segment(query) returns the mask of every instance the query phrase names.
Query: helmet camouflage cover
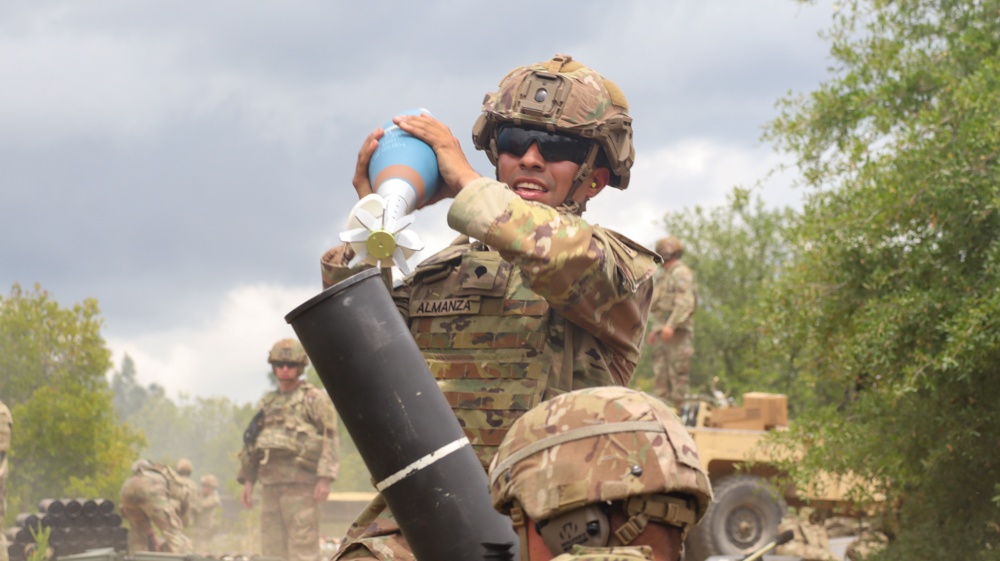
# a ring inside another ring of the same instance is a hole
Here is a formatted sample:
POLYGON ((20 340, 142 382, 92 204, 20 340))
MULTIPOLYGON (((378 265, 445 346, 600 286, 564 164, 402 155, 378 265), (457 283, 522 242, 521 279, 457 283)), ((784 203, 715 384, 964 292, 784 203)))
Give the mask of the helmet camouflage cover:
POLYGON ((668 237, 657 240, 655 247, 656 253, 666 260, 672 255, 678 252, 683 252, 684 248, 680 240, 674 236, 668 236, 668 237))
POLYGON ((174 468, 176 472, 184 476, 189 476, 193 471, 193 466, 191 461, 185 458, 180 458, 176 463, 174 468))
POLYGON ((492 164, 497 165, 498 153, 496 142, 497 130, 501 124, 527 125, 586 138, 593 139, 603 151, 612 175, 610 184, 621 189, 627 188, 635 153, 632 141, 632 119, 628 114, 628 105, 624 95, 614 83, 565 54, 557 54, 549 61, 516 68, 502 79, 496 92, 488 93, 484 99, 483 110, 473 129, 473 141, 476 148, 485 151, 492 164))
POLYGON ((566 393, 533 408, 514 423, 493 460, 490 471, 491 495, 495 508, 508 514, 515 501, 533 521, 542 521, 589 504, 606 501, 622 501, 639 495, 669 495, 687 497, 694 524, 702 518, 712 498, 711 485, 698 457, 694 442, 675 414, 660 400, 648 394, 622 387, 596 387, 566 393))
POLYGON ((308 363, 308 357, 301 343, 294 339, 283 339, 274 344, 268 356, 268 363, 283 362, 292 362, 301 364, 304 368, 308 363))

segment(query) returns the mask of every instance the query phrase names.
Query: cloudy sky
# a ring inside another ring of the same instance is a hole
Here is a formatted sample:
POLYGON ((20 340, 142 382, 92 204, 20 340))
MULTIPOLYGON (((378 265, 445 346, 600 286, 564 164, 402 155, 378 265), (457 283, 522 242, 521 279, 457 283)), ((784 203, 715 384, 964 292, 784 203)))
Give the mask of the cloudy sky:
MULTIPOLYGON (((509 69, 565 51, 618 83, 631 103, 638 157, 627 193, 606 192, 590 206, 587 218, 649 245, 660 233, 655 223, 667 211, 719 204, 734 185, 751 185, 780 160, 770 147, 759 143, 761 126, 775 116, 775 101, 788 92, 810 92, 827 74, 828 48, 816 35, 830 23, 832 0, 804 6, 792 0, 509 1, 492 3, 455 0, 355 2, 309 1, 136 2, 131 0, 46 1, 16 0, 0 4, 0 291, 38 283, 65 307, 90 296, 100 301, 105 336, 118 366, 126 352, 134 359, 141 384, 161 383, 172 396, 226 396, 240 402, 255 400, 266 388, 266 352, 275 339, 293 335, 282 316, 319 290, 318 256, 336 241, 356 197, 350 183, 359 144, 370 131, 401 110, 425 106, 454 130, 479 172, 493 174, 487 158, 471 149, 471 129, 483 98, 509 69)), ((431 251, 452 238, 444 220, 447 202, 418 213, 416 228, 431 251)), ((760 193, 772 205, 797 205, 802 195, 782 175, 760 193)))

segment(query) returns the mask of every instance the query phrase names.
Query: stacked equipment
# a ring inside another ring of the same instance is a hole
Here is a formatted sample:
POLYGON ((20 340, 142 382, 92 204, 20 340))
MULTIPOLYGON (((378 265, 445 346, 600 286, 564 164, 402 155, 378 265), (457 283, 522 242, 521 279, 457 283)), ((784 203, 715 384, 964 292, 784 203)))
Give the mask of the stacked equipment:
POLYGON ((52 554, 58 557, 76 554, 95 548, 111 548, 118 551, 127 551, 127 529, 121 526, 122 518, 115 511, 115 503, 107 499, 45 499, 39 502, 39 513, 21 513, 16 518, 16 527, 8 530, 8 552, 10 561, 24 561, 37 547, 32 533, 45 528, 50 528, 49 545, 52 554))

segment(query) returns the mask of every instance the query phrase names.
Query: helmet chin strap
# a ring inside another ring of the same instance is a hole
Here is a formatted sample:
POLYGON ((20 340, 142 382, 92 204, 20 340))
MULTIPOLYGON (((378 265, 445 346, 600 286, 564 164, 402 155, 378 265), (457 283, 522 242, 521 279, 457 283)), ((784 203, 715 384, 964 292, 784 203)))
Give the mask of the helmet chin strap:
POLYGON ((629 519, 612 534, 611 545, 628 545, 639 535, 644 531, 649 522, 655 522, 680 528, 682 543, 689 531, 697 522, 697 512, 691 505, 689 500, 674 496, 664 495, 640 495, 629 497, 625 504, 625 509, 629 519))
POLYGON ((527 531, 527 523, 526 516, 519 502, 515 500, 509 514, 511 518, 512 524, 519 538, 520 552, 520 561, 530 561, 527 531))
POLYGON ((591 142, 586 159, 581 165, 574 177, 573 182, 564 200, 557 208, 576 215, 581 215, 586 209, 587 199, 580 201, 573 200, 573 197, 584 181, 595 170, 594 166, 599 148, 597 142, 591 142))

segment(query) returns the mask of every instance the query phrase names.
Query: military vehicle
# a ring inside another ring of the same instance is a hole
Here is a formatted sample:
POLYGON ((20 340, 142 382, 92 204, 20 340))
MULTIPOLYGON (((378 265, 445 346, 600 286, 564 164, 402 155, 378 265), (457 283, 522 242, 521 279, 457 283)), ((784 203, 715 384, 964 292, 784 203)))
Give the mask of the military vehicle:
POLYGON ((807 505, 813 509, 850 512, 852 505, 841 497, 838 486, 831 482, 823 487, 823 491, 805 495, 797 493, 793 485, 777 487, 782 472, 768 450, 759 445, 769 430, 788 430, 787 395, 752 392, 744 394, 741 406, 735 406, 722 396, 690 400, 680 415, 697 445, 700 459, 712 482, 715 498, 705 517, 689 536, 686 543, 687 560, 702 561, 713 556, 743 556, 761 548, 776 538, 779 526, 788 506, 800 507, 807 505))

